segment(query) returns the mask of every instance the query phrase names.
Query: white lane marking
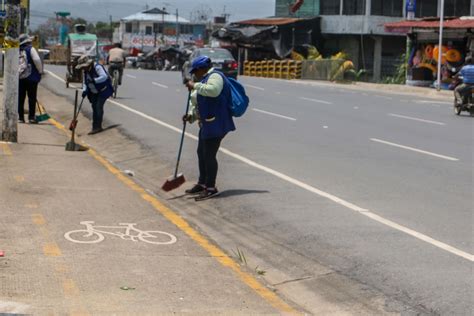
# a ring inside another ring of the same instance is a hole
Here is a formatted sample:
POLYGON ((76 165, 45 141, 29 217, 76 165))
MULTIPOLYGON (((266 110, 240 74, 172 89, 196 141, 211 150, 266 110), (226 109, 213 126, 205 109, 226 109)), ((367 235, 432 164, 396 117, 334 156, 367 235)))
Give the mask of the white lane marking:
POLYGON ((326 126, 323 126, 324 129, 328 129, 330 127, 326 126))
POLYGON ((251 110, 258 112, 269 115, 285 119, 293 121, 296 121, 297 119, 290 117, 274 113, 258 109, 254 108, 251 110))
POLYGON ((132 78, 133 79, 137 79, 137 77, 132 75, 126 74, 126 77, 132 78))
MULTIPOLYGON (((443 250, 473 262, 474 260, 474 256, 461 250, 406 227, 384 218, 368 210, 351 203, 331 194, 318 189, 303 182, 288 176, 271 168, 266 167, 251 160, 228 150, 222 147, 220 151, 225 154, 238 160, 248 165, 272 175, 297 186, 303 189, 327 199, 378 222, 382 224, 407 234, 443 250)), ((170 129, 178 133, 182 133, 182 130, 171 125, 149 116, 112 100, 107 100, 110 102, 124 109, 170 129)), ((198 141, 198 137, 186 132, 186 136, 197 141, 198 141)))
POLYGON ((244 84, 245 87, 247 87, 262 91, 265 91, 265 89, 260 87, 248 84, 244 84))
POLYGON ((369 140, 376 142, 404 149, 424 154, 428 155, 447 160, 452 161, 459 161, 459 159, 447 156, 434 153, 422 150, 415 148, 402 145, 374 138, 372 138, 369 140))
POLYGON ((165 85, 155 82, 152 82, 153 85, 166 89, 170 88, 169 87, 165 85))
POLYGON ((357 110, 360 108, 356 106, 355 105, 354 109, 357 110))
MULTIPOLYGON (((220 148, 221 152, 246 164, 297 186, 312 193, 316 194, 322 197, 330 200, 359 214, 367 217, 375 221, 423 241, 431 245, 460 257, 472 262, 474 262, 474 255, 468 253, 423 234, 384 218, 368 210, 351 203, 334 195, 325 192, 296 179, 290 177, 273 169, 266 167, 240 155, 234 153, 224 148, 220 148)), ((182 133, 182 129, 178 128, 124 105, 112 100, 107 101, 125 110, 149 120, 178 133, 182 133)), ((198 141, 198 137, 187 132, 184 135, 194 140, 198 141)), ((65 82, 62 78, 57 77, 60 81, 65 82)))
MULTIPOLYGON (((155 123, 172 130, 176 132, 182 133, 182 129, 177 128, 171 125, 160 120, 154 118, 148 115, 133 109, 127 106, 117 102, 113 100, 108 99, 107 101, 125 110, 135 114, 155 123)), ((198 140, 198 137, 195 136, 187 132, 186 131, 186 136, 195 140, 198 140)))
POLYGON ((374 97, 381 98, 389 100, 393 100, 393 97, 384 96, 380 95, 374 95, 374 97))
MULTIPOLYGON (((402 103, 414 104, 427 105, 440 108, 442 106, 436 102, 438 101, 434 101, 434 103, 431 101, 421 101, 407 100, 403 100, 403 99, 399 101, 402 103)), ((442 103, 444 103, 443 101, 442 103)))
POLYGON ((288 176, 275 170, 271 169, 230 151, 224 148, 220 151, 255 168, 275 176, 308 191, 330 200, 338 204, 387 226, 412 236, 434 246, 470 261, 474 261, 474 255, 465 252, 442 242, 436 240, 428 236, 408 228, 386 219, 368 210, 351 203, 331 194, 318 189, 305 183, 288 176))
MULTIPOLYGON (((46 72, 50 75, 59 80, 65 83, 67 82, 62 78, 54 73, 48 70, 45 70, 45 72, 46 72)), ((75 89, 76 89, 80 88, 74 85, 70 84, 69 86, 75 89)))
POLYGON ((426 123, 439 125, 443 126, 447 125, 445 123, 434 121, 417 118, 408 116, 401 115, 390 113, 387 115, 390 116, 400 118, 417 121, 426 123))
POLYGON ((423 104, 430 104, 434 105, 437 104, 435 105, 444 104, 451 105, 454 103, 450 102, 442 101, 426 100, 421 100, 423 101, 415 101, 416 103, 423 104))
POLYGON ((304 97, 300 97, 300 99, 313 102, 318 103, 326 104, 330 105, 334 103, 332 103, 327 101, 315 99, 308 98, 304 97))

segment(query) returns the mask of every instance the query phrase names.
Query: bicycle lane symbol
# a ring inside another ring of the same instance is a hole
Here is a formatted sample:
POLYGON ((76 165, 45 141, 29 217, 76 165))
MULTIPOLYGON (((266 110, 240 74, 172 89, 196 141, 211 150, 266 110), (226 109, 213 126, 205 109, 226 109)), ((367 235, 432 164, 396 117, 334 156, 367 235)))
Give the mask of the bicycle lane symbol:
POLYGON ((169 233, 161 231, 143 231, 135 227, 137 223, 119 223, 118 226, 94 226, 94 221, 84 221, 79 223, 86 226, 84 229, 70 231, 64 234, 64 237, 68 240, 74 243, 87 244, 93 244, 102 242, 105 238, 105 235, 117 236, 124 240, 129 240, 135 242, 141 241, 147 243, 157 245, 170 245, 176 243, 177 239, 175 236, 169 233))

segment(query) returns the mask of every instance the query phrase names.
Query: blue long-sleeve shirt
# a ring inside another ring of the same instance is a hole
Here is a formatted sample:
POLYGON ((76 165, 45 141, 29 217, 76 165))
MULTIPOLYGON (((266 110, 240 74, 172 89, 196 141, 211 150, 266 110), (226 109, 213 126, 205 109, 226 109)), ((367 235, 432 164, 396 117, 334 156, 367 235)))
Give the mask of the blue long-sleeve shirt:
POLYGON ((94 72, 93 71, 87 72, 85 76, 84 75, 83 86, 83 91, 89 91, 94 94, 97 94, 98 92, 95 86, 92 82, 99 84, 103 83, 108 79, 108 75, 103 66, 97 63, 94 64, 95 73, 98 77, 93 77, 94 72), (85 83, 89 82, 89 84, 88 85, 85 83))

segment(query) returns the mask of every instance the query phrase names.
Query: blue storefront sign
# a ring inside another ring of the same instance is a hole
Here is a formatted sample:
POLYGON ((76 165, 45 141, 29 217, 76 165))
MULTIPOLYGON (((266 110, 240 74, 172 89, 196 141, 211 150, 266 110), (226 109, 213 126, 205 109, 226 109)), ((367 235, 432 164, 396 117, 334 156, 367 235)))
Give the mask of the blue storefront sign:
POLYGON ((407 18, 410 19, 414 19, 416 10, 416 0, 407 0, 406 5, 406 10, 407 18))

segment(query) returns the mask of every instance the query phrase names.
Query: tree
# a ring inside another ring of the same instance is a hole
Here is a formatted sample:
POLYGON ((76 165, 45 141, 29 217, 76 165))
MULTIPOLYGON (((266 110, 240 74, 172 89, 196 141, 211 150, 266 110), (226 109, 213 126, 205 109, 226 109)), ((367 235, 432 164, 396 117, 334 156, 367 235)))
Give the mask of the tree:
MULTIPOLYGON (((74 26, 78 24, 86 25, 86 32, 90 33, 95 34, 100 38, 113 39, 114 26, 107 22, 97 22, 96 24, 89 22, 83 18, 79 17, 68 19, 67 22, 70 28, 70 32, 74 32, 74 26)), ((58 39, 59 35, 59 30, 60 22, 53 18, 51 18, 39 26, 33 34, 39 36, 41 40, 41 45, 44 47, 56 43, 58 39)))
POLYGON ((49 18, 47 21, 40 25, 39 25, 37 29, 33 34, 39 36, 41 42, 41 46, 44 47, 55 42, 57 42, 59 35, 59 25, 58 21, 54 18, 49 18))
POLYGON ((95 26, 96 30, 96 33, 99 38, 105 38, 112 39, 114 30, 113 26, 110 25, 110 23, 102 22, 97 22, 95 26))

